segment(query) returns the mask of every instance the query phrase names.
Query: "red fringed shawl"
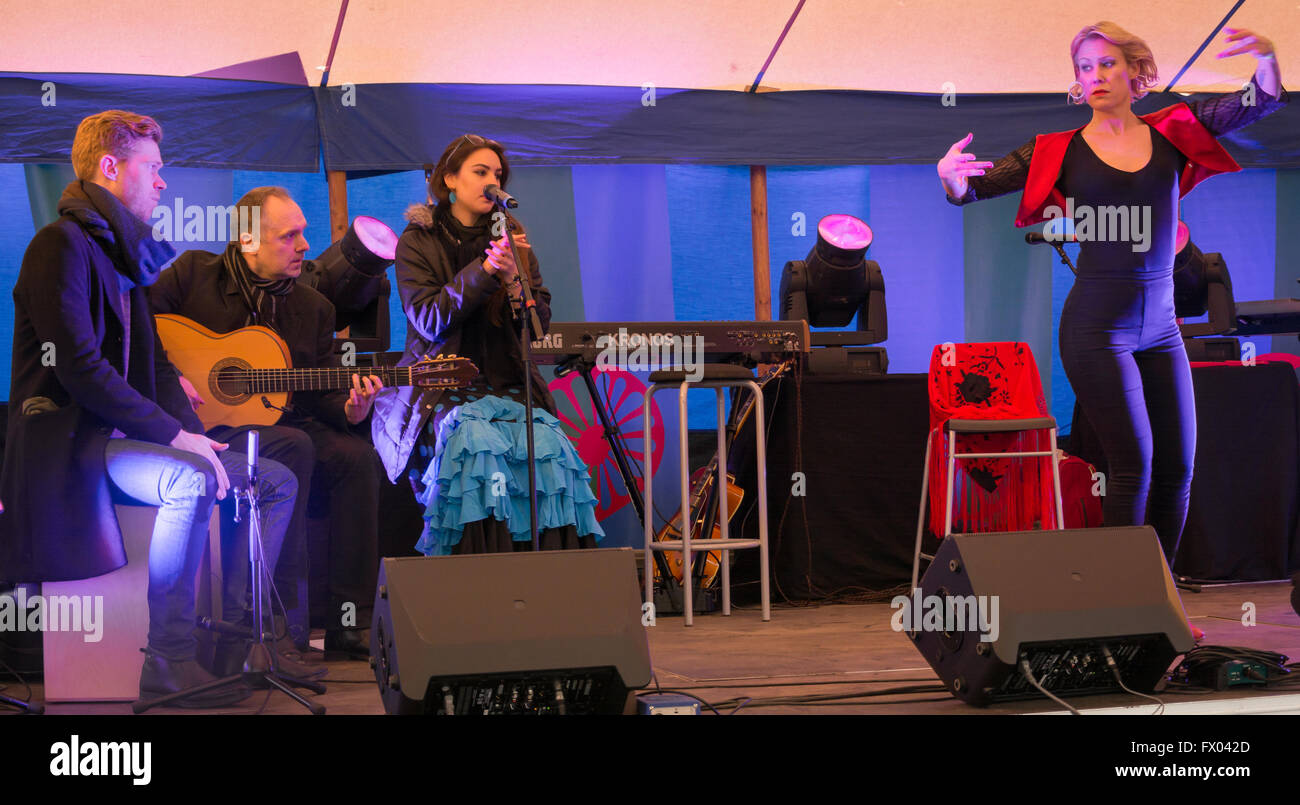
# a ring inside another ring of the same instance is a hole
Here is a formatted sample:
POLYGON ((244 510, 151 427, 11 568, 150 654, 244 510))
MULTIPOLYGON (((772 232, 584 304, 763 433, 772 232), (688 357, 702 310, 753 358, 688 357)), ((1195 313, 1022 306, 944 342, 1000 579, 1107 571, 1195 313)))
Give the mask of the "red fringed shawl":
MULTIPOLYGON (((937 535, 943 535, 947 484, 948 435, 942 425, 949 419, 1019 419, 1049 416, 1038 371, 1029 345, 1016 342, 939 345, 933 351, 929 374, 930 426, 930 530, 937 535)), ((958 459, 953 500, 953 532, 958 533, 1030 530, 1054 526, 1054 494, 1048 458, 958 459)), ((1049 450, 1049 432, 1041 430, 1019 433, 957 434, 957 453, 1049 450)))

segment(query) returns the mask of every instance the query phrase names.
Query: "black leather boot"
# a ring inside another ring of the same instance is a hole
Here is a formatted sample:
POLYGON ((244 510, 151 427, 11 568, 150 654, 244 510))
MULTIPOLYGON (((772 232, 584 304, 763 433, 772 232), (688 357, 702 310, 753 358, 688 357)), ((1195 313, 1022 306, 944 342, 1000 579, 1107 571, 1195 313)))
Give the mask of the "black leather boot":
MULTIPOLYGON (((203 669, 195 659, 169 660, 145 648, 146 659, 142 669, 140 681, 140 700, 149 700, 197 687, 220 679, 203 669)), ((240 682, 200 693, 196 693, 170 702, 169 706, 194 709, 202 709, 232 706, 248 698, 253 693, 249 687, 240 682)))

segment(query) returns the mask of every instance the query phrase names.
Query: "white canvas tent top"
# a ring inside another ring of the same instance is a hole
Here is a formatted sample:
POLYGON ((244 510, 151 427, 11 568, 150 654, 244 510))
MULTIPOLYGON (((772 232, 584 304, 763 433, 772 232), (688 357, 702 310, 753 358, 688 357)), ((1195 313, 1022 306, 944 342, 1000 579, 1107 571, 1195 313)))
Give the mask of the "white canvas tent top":
MULTIPOLYGON (((367 0, 348 3, 328 84, 419 83, 554 84, 741 89, 752 83, 797 4, 796 0, 654 0, 648 4, 617 4, 601 0, 550 2, 501 1, 485 8, 440 1, 419 3, 367 0)), ((1100 0, 1091 4, 1026 3, 1015 0, 870 0, 807 0, 763 79, 764 85, 785 90, 825 88, 940 93, 949 82, 958 93, 1062 92, 1073 79, 1067 49, 1072 38, 1084 25, 1104 19, 1116 22, 1149 42, 1161 70, 1161 90, 1233 6, 1231 0, 1100 0)), ((146 4, 83 2, 61 9, 4 0, 5 33, 0 38, 0 71, 105 73, 184 76, 286 53, 299 54, 309 83, 319 85, 339 17, 341 0, 224 0, 219 3, 159 0, 146 4)), ((1277 44, 1283 79, 1300 71, 1300 4, 1293 0, 1246 0, 1228 23, 1264 34, 1277 44)), ((1249 56, 1218 60, 1221 34, 1178 82, 1180 91, 1224 91, 1238 89, 1253 69, 1249 56)))

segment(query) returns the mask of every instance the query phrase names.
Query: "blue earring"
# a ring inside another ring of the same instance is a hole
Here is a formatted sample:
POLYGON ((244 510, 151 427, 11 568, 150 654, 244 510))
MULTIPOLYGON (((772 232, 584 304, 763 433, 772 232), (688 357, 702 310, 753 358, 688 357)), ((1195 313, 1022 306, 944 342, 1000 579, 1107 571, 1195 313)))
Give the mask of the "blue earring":
POLYGON ((457 199, 455 191, 451 190, 449 193, 449 203, 454 204, 457 199))

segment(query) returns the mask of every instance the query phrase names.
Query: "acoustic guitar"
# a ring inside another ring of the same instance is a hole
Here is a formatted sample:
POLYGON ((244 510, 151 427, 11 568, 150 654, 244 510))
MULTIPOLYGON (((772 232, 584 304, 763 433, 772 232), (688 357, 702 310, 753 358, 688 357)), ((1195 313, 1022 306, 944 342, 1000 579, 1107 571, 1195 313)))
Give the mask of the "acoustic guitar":
POLYGON ((328 391, 352 388, 353 375, 376 375, 385 385, 453 389, 468 386, 480 370, 468 358, 453 356, 426 357, 407 367, 332 367, 313 369, 293 369, 289 347, 275 332, 265 326, 250 326, 221 335, 188 318, 172 314, 156 315, 157 332, 172 363, 206 400, 196 411, 206 430, 218 426, 275 425, 294 391, 328 391))

